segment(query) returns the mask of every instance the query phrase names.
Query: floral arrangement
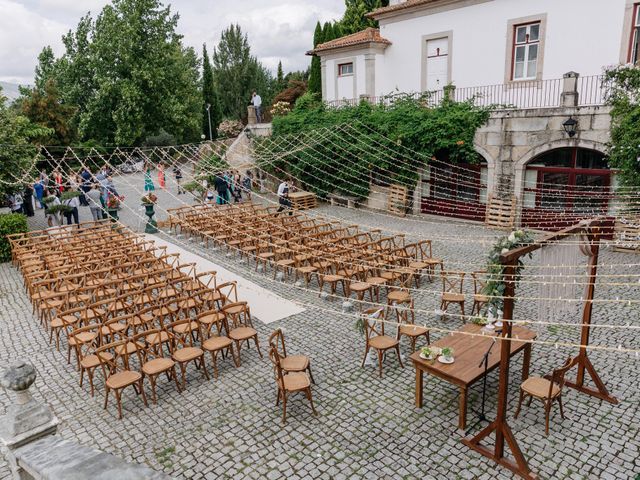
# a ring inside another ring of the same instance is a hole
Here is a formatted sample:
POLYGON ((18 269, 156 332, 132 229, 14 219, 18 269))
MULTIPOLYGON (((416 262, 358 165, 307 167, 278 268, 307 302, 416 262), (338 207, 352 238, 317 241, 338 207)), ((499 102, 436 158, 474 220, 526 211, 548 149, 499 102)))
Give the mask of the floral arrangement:
POLYGON ((121 196, 110 194, 107 199, 106 203, 106 207, 109 209, 115 209, 119 208, 120 204, 124 200, 124 196, 121 196))
POLYGON ((244 128, 243 124, 239 121, 235 120, 223 120, 218 127, 218 131, 221 137, 232 138, 239 136, 238 135, 242 132, 244 128))
POLYGON ((291 111, 291 105, 289 102, 283 101, 279 101, 272 105, 271 112, 272 116, 283 116, 287 114, 291 111))
MULTIPOLYGON (((488 305, 497 311, 502 309, 505 288, 504 277, 504 266, 500 261, 500 256, 514 249, 522 246, 531 244, 534 240, 532 233, 524 230, 516 230, 498 240, 489 253, 488 257, 487 272, 487 281, 482 293, 489 297, 488 305)), ((518 281, 524 264, 520 256, 515 267, 515 281, 518 281)), ((527 256, 531 257, 531 253, 527 256)))
POLYGON ((148 193, 148 194, 142 197, 141 198, 141 202, 143 205, 154 204, 157 202, 158 198, 155 194, 151 193, 148 193))

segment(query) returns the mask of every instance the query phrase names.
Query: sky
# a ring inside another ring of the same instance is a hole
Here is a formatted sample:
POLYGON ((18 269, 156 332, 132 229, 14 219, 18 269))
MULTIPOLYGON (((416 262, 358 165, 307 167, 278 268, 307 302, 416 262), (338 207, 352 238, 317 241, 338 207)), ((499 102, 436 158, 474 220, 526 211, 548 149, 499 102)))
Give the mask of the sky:
MULTIPOLYGON (((171 4, 171 11, 180 13, 178 30, 184 37, 184 43, 201 53, 202 44, 206 42, 210 53, 219 40, 221 31, 231 23, 238 23, 248 36, 253 54, 268 68, 275 72, 278 62, 282 61, 285 72, 307 68, 310 60, 304 53, 312 47, 313 31, 318 20, 322 22, 341 18, 345 0, 164 0, 164 4, 171 4)), ((31 85, 38 55, 44 46, 50 45, 57 57, 63 53, 61 36, 69 30, 75 28, 81 16, 90 11, 94 18, 109 0, 0 0, 0 81, 31 85)))

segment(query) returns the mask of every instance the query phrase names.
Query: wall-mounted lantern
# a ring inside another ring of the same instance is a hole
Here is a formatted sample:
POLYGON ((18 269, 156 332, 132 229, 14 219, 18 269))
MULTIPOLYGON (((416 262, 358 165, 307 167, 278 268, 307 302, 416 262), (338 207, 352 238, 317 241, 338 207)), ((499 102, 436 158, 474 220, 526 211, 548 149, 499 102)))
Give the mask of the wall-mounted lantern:
POLYGON ((578 121, 574 119, 570 116, 570 118, 566 120, 563 124, 564 129, 566 133, 567 133, 570 138, 574 137, 576 133, 578 124, 578 121))

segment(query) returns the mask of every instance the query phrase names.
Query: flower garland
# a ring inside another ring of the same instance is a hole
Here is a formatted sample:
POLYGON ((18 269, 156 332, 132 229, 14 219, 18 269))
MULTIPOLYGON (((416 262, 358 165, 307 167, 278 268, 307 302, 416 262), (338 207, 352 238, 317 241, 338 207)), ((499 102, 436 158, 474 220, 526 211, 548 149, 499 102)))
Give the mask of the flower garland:
MULTIPOLYGON (((489 308, 493 308, 494 312, 498 310, 502 310, 503 304, 503 299, 506 286, 504 279, 504 271, 505 267, 500 261, 500 256, 507 253, 513 249, 533 243, 534 239, 532 232, 521 230, 517 230, 512 232, 507 236, 500 238, 490 251, 488 256, 487 271, 487 281, 482 291, 483 294, 489 297, 487 304, 489 308)), ((520 274, 524 265, 521 256, 517 261, 515 268, 515 281, 517 282, 520 278, 520 274)), ((527 256, 531 258, 531 252, 527 256)))

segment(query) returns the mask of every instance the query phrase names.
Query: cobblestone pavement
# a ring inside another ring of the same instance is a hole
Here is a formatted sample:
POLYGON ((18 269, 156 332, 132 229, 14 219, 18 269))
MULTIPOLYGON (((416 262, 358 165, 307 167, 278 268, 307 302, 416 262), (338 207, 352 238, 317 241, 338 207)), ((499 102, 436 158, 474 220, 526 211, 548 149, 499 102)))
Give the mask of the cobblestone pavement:
MULTIPOLYGON (((373 367, 360 368, 364 341, 354 328, 354 317, 340 314, 341 301, 320 299, 317 295, 271 279, 271 275, 254 274, 253 265, 242 264, 220 251, 204 250, 197 244, 167 236, 171 240, 285 297, 306 304, 306 312, 269 326, 256 322, 263 346, 272 328, 284 327, 289 352, 310 354, 316 383, 312 389, 319 416, 313 417, 304 396, 294 396, 289 404, 287 426, 281 427, 281 409, 275 406, 275 385, 269 360, 260 358, 254 349, 242 351, 243 364, 238 370, 223 360, 219 379, 207 381, 191 368, 186 391, 179 395, 169 382, 160 381, 158 405, 146 408, 131 390, 123 399, 125 420, 117 421, 113 403, 107 412, 102 407, 102 387, 92 399, 87 385, 80 389, 75 367, 66 363, 65 352, 57 352, 34 318, 18 272, 7 263, 0 266, 0 367, 22 357, 35 365, 39 375, 32 390, 36 398, 49 404, 61 421, 59 432, 62 436, 185 479, 246 478, 290 479, 345 478, 513 478, 509 472, 466 448, 456 428, 458 389, 443 381, 425 376, 425 404, 421 410, 414 407, 414 371, 407 357, 411 353, 403 341, 404 369, 391 356, 385 363, 382 380, 373 367)), ((509 422, 533 471, 543 478, 630 479, 640 473, 639 361, 630 354, 595 351, 589 355, 611 392, 621 400, 615 406, 569 389, 565 390, 565 421, 554 407, 549 437, 544 437, 544 413, 540 402, 524 408, 518 420, 513 420, 520 377, 521 356, 513 359, 509 401, 509 422)), ((385 229, 406 231, 409 237, 434 238, 434 254, 445 259, 445 265, 469 271, 480 268, 495 233, 477 224, 465 224, 426 217, 420 222, 325 206, 317 210, 352 222, 385 229), (487 237, 487 245, 472 241, 487 237)), ((602 249, 600 272, 630 275, 617 278, 618 283, 637 283, 633 285, 597 285, 596 298, 640 299, 637 284, 640 267, 617 264, 640 263, 640 257, 602 249)), ((637 303, 594 303, 593 323, 639 326, 637 303)), ((593 328, 591 344, 640 349, 640 337, 633 330, 593 328)), ((576 350, 534 345, 531 374, 546 374, 576 350)), ((572 326, 536 326, 539 340, 579 342, 579 329, 572 326)), ((115 181, 137 214, 143 178, 132 175, 115 181)), ((435 309, 440 285, 425 283, 416 299, 416 309, 435 309)), ((494 417, 498 370, 488 375, 488 417, 494 417)), ((454 316, 440 321, 422 312, 416 320, 454 330, 461 324, 454 316)), ((516 316, 536 319, 535 302, 519 301, 516 316)), ((160 208, 177 205, 185 199, 160 191, 160 208)), ((479 409, 481 386, 480 382, 470 390, 470 407, 479 409)), ((125 208, 120 219, 134 228, 140 226, 134 214, 125 208)), ((536 289, 523 283, 518 292, 535 297, 536 289)), ((43 227, 42 213, 29 220, 33 228, 43 227)), ((1 414, 10 400, 3 390, 0 394, 1 414)), ((0 479, 8 476, 7 464, 0 458, 0 479)), ((88 219, 88 209, 82 209, 81 219, 88 219)))

